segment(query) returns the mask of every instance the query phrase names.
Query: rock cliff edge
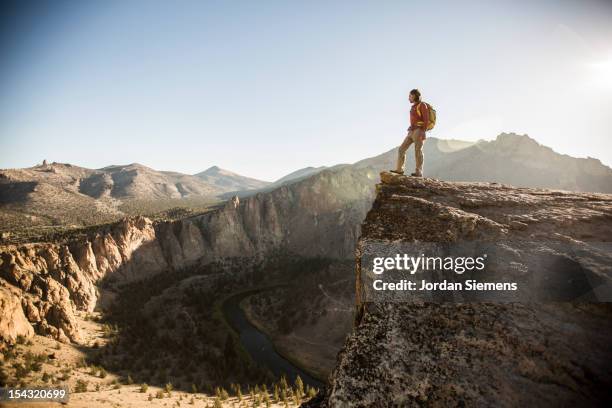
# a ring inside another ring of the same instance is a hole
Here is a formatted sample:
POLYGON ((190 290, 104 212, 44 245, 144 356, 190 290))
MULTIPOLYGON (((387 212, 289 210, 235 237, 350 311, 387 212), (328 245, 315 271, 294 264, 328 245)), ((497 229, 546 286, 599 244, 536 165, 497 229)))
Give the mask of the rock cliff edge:
POLYGON ((609 288, 612 272, 610 245, 612 241, 612 195, 578 193, 513 187, 492 183, 454 183, 401 176, 383 172, 374 203, 363 224, 356 252, 356 283, 357 297, 355 326, 338 358, 321 405, 330 407, 361 406, 588 406, 609 404, 612 375, 609 367, 612 360, 612 308, 609 303, 597 302, 601 288, 609 288), (541 273, 562 274, 562 284, 581 284, 580 297, 571 301, 549 302, 537 299, 532 302, 376 302, 364 287, 362 256, 374 244, 391 248, 414 242, 455 243, 476 241, 500 244, 496 257, 497 270, 520 276, 536 276, 541 273))

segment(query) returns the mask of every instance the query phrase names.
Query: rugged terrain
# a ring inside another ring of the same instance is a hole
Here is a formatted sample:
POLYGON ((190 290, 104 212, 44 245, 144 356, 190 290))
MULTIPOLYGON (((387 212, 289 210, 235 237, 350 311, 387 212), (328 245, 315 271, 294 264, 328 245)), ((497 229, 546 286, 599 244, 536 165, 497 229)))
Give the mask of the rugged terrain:
POLYGON ((108 227, 93 229, 75 237, 71 235, 62 242, 7 245, 1 248, 0 281, 23 291, 26 315, 44 331, 50 331, 57 338, 78 338, 78 332, 70 325, 72 308, 90 311, 94 309, 100 297, 96 284, 102 280, 124 282, 143 278, 169 269, 176 270, 198 263, 203 264, 226 258, 244 258, 261 259, 267 254, 280 249, 306 257, 324 256, 334 258, 346 258, 351 256, 359 233, 359 221, 364 213, 368 186, 354 181, 356 177, 367 178, 373 174, 366 170, 357 173, 344 169, 337 172, 324 172, 314 179, 303 180, 289 187, 285 186, 266 194, 260 194, 244 199, 240 204, 237 198, 229 201, 223 206, 203 214, 175 221, 153 223, 145 217, 128 218, 108 227))
MULTIPOLYGON (((3 171, 1 202, 5 234, 0 245, 0 334, 5 343, 13 344, 20 339, 29 339, 37 345, 41 336, 79 349, 92 365, 102 366, 125 382, 128 375, 138 382, 163 385, 166 377, 186 391, 192 383, 205 387, 225 381, 260 381, 268 375, 245 361, 219 358, 235 348, 227 339, 229 332, 218 317, 216 301, 244 287, 291 282, 293 286, 252 296, 244 305, 252 321, 272 338, 281 353, 322 377, 328 372, 354 317, 350 305, 354 295, 351 274, 344 263, 353 258, 365 215, 373 203, 380 171, 394 166, 396 148, 385 153, 350 165, 303 169, 277 185, 268 185, 214 206, 203 202, 195 187, 206 182, 198 178, 191 188, 195 210, 171 210, 148 217, 123 215, 143 213, 143 200, 113 197, 113 191, 135 198, 142 190, 149 194, 175 194, 146 169, 105 168, 104 172, 115 173, 112 185, 95 183, 98 172, 66 165, 50 164, 31 169, 3 171), (45 223, 65 225, 77 215, 77 225, 100 224, 102 212, 110 223, 83 228, 68 227, 66 233, 21 235, 4 220, 12 217, 50 217, 45 223), (94 346, 83 316, 100 311, 110 344, 94 346)), ((607 195, 539 191, 506 187, 499 184, 448 183, 431 180, 422 185, 403 186, 407 179, 385 177, 378 199, 364 226, 363 238, 406 240, 407 230, 419 239, 455 241, 485 231, 488 237, 509 235, 521 239, 529 236, 566 242, 609 243, 610 227, 607 195), (420 212, 443 215, 416 224, 408 215, 420 212), (377 211, 382 202, 391 206, 377 211)), ((525 136, 504 135, 491 142, 468 143, 430 138, 425 145, 427 172, 448 178, 490 179, 503 182, 514 179, 518 184, 582 190, 609 191, 612 170, 593 159, 576 159, 556 154, 525 136), (515 174, 536 174, 544 176, 516 179, 515 174)), ((599 266, 611 264, 604 255, 593 257, 593 243, 576 252, 581 262, 595 258, 599 266)), ((386 312, 376 315, 377 306, 358 308, 359 323, 372 319, 374 327, 386 312)), ((337 368, 329 401, 343 398, 342 365, 337 368)), ((341 357, 346 366, 356 349, 349 348, 341 357)), ((153 201, 172 207, 175 199, 159 198, 153 201)), ((588 382, 590 365, 580 360, 588 382)), ((359 305, 365 305, 364 294, 357 292, 359 305)), ((485 309, 495 316, 501 305, 485 309)), ((164 171, 162 177, 185 177, 164 171)), ((414 158, 409 153, 407 167, 411 166, 414 158)), ((599 340, 590 338, 597 349, 599 340)), ((509 313, 511 321, 521 320, 509 313)))
POLYGON ((333 407, 340 406, 603 406, 610 404, 611 371, 612 309, 609 303, 597 303, 598 299, 609 299, 612 279, 612 195, 518 188, 496 183, 455 183, 399 176, 383 172, 375 201, 362 226, 362 233, 357 248, 357 307, 355 327, 338 357, 325 397, 320 405, 333 407), (491 276, 509 276, 522 282, 541 275, 554 278, 540 283, 551 293, 566 294, 558 288, 569 289, 574 298, 563 301, 547 301, 536 297, 531 302, 475 302, 465 303, 414 301, 381 301, 366 287, 368 268, 363 262, 371 248, 384 248, 400 254, 405 245, 422 242, 449 245, 471 242, 500 247, 489 265, 491 276))
MULTIPOLYGON (((230 381, 248 382, 270 380, 269 374, 252 365, 237 351, 231 353, 236 359, 219 358, 235 348, 235 342, 227 342, 230 334, 218 315, 216 302, 235 291, 272 282, 298 282, 312 272, 322 280, 305 279, 309 293, 317 295, 300 301, 305 303, 325 297, 316 284, 327 283, 325 269, 319 274, 317 265, 310 266, 308 259, 323 257, 341 259, 351 257, 358 234, 358 223, 365 212, 362 190, 355 189, 355 174, 347 171, 336 174, 331 172, 240 201, 236 198, 208 212, 176 220, 153 220, 143 217, 131 217, 116 223, 66 234, 51 242, 6 244, 0 248, 0 283, 3 287, 2 302, 8 305, 0 317, 3 341, 14 344, 19 338, 32 339, 44 336, 84 350, 89 364, 100 366, 125 380, 130 375, 134 381, 163 385, 167 378, 182 389, 189 389, 192 382, 202 388, 223 383, 227 389, 230 381), (87 340, 89 333, 79 325, 79 315, 102 310, 112 343, 103 347, 87 340), (279 266, 269 265, 274 258, 281 259, 279 266)), ((288 317, 292 330, 303 323, 298 318, 303 316, 314 325, 329 327, 333 313, 321 315, 321 310, 304 309, 301 313, 288 317)), ((315 337, 322 347, 338 349, 343 339, 337 335, 330 341, 323 333, 315 337)), ((353 314, 347 306, 341 317, 347 330, 353 314)), ((290 353, 302 345, 297 343, 289 346, 290 353)), ((292 310, 300 311, 300 303, 292 304, 292 310)), ((12 367, 7 372, 12 376, 17 368, 12 367)), ((326 299, 316 303, 324 306, 326 299)), ((29 376, 20 381, 31 381, 29 376)))
MULTIPOLYGON (((326 172, 352 171, 355 185, 340 187, 345 191, 353 187, 355 192, 362 192, 356 199, 363 202, 367 209, 373 198, 370 190, 362 187, 372 187, 374 182, 365 169, 375 173, 394 167, 397 152, 395 148, 382 154, 350 164, 340 164, 330 167, 309 167, 295 171, 272 183, 241 176, 215 166, 195 175, 155 170, 138 164, 111 166, 96 170, 60 163, 44 164, 30 168, 0 170, 0 238, 23 237, 27 240, 46 238, 52 232, 116 221, 127 215, 150 215, 176 207, 190 208, 193 213, 205 211, 220 200, 226 200, 235 195, 242 197, 265 193, 312 178, 325 177, 326 172)), ((526 136, 503 133, 492 141, 467 142, 429 137, 424 146, 426 160, 425 171, 431 177, 454 181, 492 181, 528 187, 554 188, 577 191, 612 192, 612 170, 594 158, 581 159, 559 154, 526 136)), ((406 169, 410 170, 414 165, 414 156, 410 151, 407 155, 406 169)))
POLYGON ((165 171, 158 171, 136 163, 125 165, 115 165, 97 169, 90 169, 68 164, 46 163, 29 168, 0 170, 0 233, 15 234, 28 227, 38 227, 38 229, 95 225, 115 221, 127 215, 146 215, 176 207, 206 208, 219 200, 218 196, 231 190, 245 190, 263 187, 268 183, 246 177, 221 169, 216 166, 196 175, 165 171))

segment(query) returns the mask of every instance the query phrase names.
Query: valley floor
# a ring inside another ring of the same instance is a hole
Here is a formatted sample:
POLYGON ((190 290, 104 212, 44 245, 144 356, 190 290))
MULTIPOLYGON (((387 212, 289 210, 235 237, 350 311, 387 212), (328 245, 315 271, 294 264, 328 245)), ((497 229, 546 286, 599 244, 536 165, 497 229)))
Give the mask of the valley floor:
MULTIPOLYGON (((63 344, 47 337, 36 335, 31 339, 14 346, 8 359, 5 349, 2 365, 10 378, 16 377, 16 372, 10 368, 32 358, 41 362, 39 367, 19 379, 29 388, 44 387, 69 387, 72 391, 80 388, 79 392, 71 391, 68 403, 50 402, 24 402, 0 403, 0 407, 31 408, 69 407, 78 408, 101 407, 177 407, 183 405, 193 407, 252 407, 258 402, 265 407, 263 392, 248 394, 246 390, 240 400, 235 396, 221 399, 214 395, 173 390, 159 387, 139 384, 126 384, 117 376, 99 367, 87 365, 84 349, 92 347, 103 347, 106 341, 103 325, 95 321, 96 314, 81 314, 77 317, 81 331, 84 335, 80 344, 63 344)), ((275 401, 272 394, 268 393, 269 407, 297 406, 296 401, 288 399, 286 404, 282 401, 275 401)))

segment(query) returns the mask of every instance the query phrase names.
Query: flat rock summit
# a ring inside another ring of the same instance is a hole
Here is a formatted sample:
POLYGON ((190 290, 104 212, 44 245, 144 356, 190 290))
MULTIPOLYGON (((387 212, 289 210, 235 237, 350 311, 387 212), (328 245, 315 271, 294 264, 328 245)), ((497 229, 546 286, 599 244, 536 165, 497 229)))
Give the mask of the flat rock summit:
POLYGON ((356 252, 356 285, 357 291, 355 327, 339 355, 325 395, 316 403, 325 407, 416 406, 603 406, 610 403, 612 348, 612 304, 599 301, 608 296, 612 277, 612 195, 513 187, 495 183, 461 183, 409 177, 382 172, 375 201, 363 224, 356 252), (533 301, 507 302, 430 302, 424 301, 380 302, 365 288, 364 254, 376 246, 398 251, 415 241, 450 245, 465 242, 479 242, 496 245, 498 249, 489 265, 493 277, 508 276, 520 282, 540 282, 540 291, 526 288, 533 301), (540 296, 551 292, 563 301, 548 301, 540 296))

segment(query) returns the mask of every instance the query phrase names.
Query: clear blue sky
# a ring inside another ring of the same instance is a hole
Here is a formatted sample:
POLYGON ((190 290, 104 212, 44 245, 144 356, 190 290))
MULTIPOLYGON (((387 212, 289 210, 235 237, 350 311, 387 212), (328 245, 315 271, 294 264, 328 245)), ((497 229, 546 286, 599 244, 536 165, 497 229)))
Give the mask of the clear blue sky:
POLYGON ((492 139, 503 131, 529 135, 559 152, 581 157, 597 157, 610 166, 612 159, 612 1, 477 1, 468 2, 250 1, 201 1, 60 1, 4 2, 0 27, 0 167, 27 167, 46 159, 93 168, 137 162, 159 169, 195 173, 213 165, 270 181, 298 168, 356 161, 388 150, 402 141, 408 123, 407 91, 416 86, 438 110, 439 124, 431 136, 469 140, 492 139))

